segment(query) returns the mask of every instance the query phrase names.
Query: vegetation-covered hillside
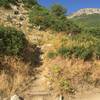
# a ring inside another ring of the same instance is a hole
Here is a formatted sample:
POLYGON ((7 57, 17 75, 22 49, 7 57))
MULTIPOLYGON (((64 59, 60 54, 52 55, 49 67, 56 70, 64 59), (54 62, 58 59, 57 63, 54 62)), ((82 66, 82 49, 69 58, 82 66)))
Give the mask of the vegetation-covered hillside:
POLYGON ((91 28, 92 27, 97 28, 98 27, 99 29, 100 25, 100 14, 93 14, 87 15, 83 14, 85 15, 77 16, 71 19, 72 20, 74 21, 81 26, 86 28, 87 27, 91 28))
MULTIPOLYGON (((0 18, 1 18, 0 31, 0 86, 0 92, 4 96, 8 96, 17 93, 26 96, 28 95, 23 93, 30 90, 35 91, 35 90, 44 91, 42 90, 49 91, 52 93, 59 94, 64 94, 68 93, 73 94, 77 93, 78 90, 84 86, 100 86, 100 27, 100 15, 95 14, 91 15, 83 15, 79 17, 75 17, 69 20, 66 16, 67 10, 62 6, 58 4, 53 5, 48 9, 38 4, 37 0, 21 0, 20 4, 17 0, 0 0, 1 11, 2 12, 0 18), (16 10, 14 9, 8 9, 11 5, 15 6, 16 10), (35 77, 34 81, 29 79, 35 77), (8 15, 2 13, 6 11, 8 15), (25 86, 21 86, 24 82, 25 86), (25 6, 21 6, 22 3, 25 6), (34 74, 38 76, 36 78, 34 74), (24 88, 21 92, 21 88, 24 88)), ((28 100, 33 100, 29 98, 28 100)))

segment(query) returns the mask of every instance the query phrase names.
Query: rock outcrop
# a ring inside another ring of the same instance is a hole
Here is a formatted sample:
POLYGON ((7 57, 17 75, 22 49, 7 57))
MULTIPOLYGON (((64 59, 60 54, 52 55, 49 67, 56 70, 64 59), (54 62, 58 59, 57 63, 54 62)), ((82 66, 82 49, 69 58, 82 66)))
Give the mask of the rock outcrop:
POLYGON ((100 9, 98 8, 83 8, 85 9, 81 9, 69 16, 69 18, 72 18, 76 16, 84 15, 85 13, 85 15, 94 14, 100 14, 100 9))

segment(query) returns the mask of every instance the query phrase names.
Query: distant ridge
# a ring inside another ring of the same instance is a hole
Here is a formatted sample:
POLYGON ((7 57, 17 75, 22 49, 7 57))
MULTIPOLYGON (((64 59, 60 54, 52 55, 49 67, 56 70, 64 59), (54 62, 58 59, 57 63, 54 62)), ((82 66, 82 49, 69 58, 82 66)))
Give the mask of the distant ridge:
POLYGON ((78 16, 84 15, 85 13, 85 15, 94 14, 100 14, 100 8, 84 8, 82 9, 81 9, 69 16, 68 17, 68 18, 72 18, 78 16))

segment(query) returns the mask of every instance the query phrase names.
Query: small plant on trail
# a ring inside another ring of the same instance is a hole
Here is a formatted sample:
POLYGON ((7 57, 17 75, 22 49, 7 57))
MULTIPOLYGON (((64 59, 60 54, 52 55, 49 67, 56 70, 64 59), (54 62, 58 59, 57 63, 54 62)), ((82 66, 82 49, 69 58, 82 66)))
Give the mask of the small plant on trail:
POLYGON ((48 52, 48 58, 52 58, 51 59, 56 57, 57 55, 57 53, 55 52, 48 52))

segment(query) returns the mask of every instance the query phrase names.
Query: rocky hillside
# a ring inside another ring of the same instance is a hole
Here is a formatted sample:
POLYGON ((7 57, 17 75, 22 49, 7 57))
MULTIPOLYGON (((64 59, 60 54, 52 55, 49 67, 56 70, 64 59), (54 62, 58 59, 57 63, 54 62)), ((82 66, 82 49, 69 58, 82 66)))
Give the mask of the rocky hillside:
POLYGON ((86 14, 84 15, 95 14, 100 14, 100 9, 98 8, 83 8, 85 9, 81 9, 69 16, 69 18, 72 18, 78 16, 83 15, 86 14))

